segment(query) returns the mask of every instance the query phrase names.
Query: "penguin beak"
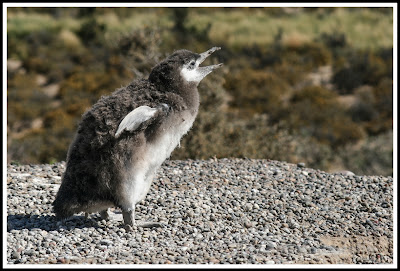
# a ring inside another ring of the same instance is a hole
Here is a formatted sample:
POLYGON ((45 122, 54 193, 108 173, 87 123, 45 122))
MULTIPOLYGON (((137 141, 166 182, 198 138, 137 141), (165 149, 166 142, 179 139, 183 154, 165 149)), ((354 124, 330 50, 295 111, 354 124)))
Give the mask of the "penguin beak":
POLYGON ((199 64, 200 64, 209 56, 214 52, 221 49, 221 47, 214 47, 210 49, 205 52, 204 52, 200 54, 200 58, 198 60, 199 64))
MULTIPOLYGON (((207 51, 200 54, 200 58, 197 61, 199 66, 208 56, 209 56, 214 52, 221 49, 221 47, 212 47, 211 49, 207 50, 207 51)), ((210 72, 222 66, 223 64, 224 63, 219 63, 219 64, 202 67, 199 67, 200 70, 201 68, 204 72, 206 70, 210 72)))

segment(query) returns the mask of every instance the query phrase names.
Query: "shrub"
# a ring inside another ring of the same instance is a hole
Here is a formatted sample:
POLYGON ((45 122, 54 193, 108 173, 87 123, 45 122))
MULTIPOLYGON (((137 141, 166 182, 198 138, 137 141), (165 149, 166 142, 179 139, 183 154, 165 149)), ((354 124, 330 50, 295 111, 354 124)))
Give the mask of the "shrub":
MULTIPOLYGON (((66 152, 74 134, 79 120, 83 112, 98 100, 101 95, 107 95, 125 83, 129 83, 132 79, 132 73, 128 72, 127 62, 149 73, 153 63, 159 59, 151 59, 160 54, 156 48, 157 43, 152 41, 158 35, 149 35, 144 31, 138 31, 131 40, 141 40, 142 48, 132 44, 129 52, 135 51, 135 57, 124 55, 118 50, 118 44, 104 44, 102 48, 93 49, 93 42, 98 42, 101 38, 93 36, 88 50, 78 44, 78 50, 72 50, 73 47, 64 48, 63 44, 59 38, 51 40, 47 47, 41 46, 33 46, 30 50, 33 56, 23 63, 29 70, 27 74, 19 72, 9 74, 8 89, 8 118, 11 135, 18 131, 14 129, 26 129, 22 138, 11 140, 9 144, 10 159, 21 159, 32 162, 48 162, 52 159, 64 160, 66 152), (46 78, 47 84, 60 82, 60 90, 56 98, 60 105, 53 108, 53 101, 41 93, 41 87, 36 85, 36 76, 35 72, 46 72, 46 78), (43 119, 43 128, 39 130, 32 130, 25 123, 38 118, 43 119), (105 50, 104 47, 110 46, 109 51, 105 50), (21 144, 22 139, 27 143, 21 144)), ((88 24, 81 29, 88 28, 95 26, 88 24)), ((84 31, 79 34, 83 35, 84 31)))
POLYGON ((304 88, 293 95, 290 102, 290 107, 286 109, 291 127, 301 132, 312 136, 321 142, 329 145, 333 147, 337 147, 349 142, 355 142, 363 137, 363 131, 361 127, 351 120, 351 118, 346 114, 346 110, 337 101, 337 94, 329 90, 316 86, 311 86, 304 88))
POLYGON ((55 159, 58 161, 65 160, 68 146, 72 140, 73 133, 72 132, 76 127, 75 119, 70 115, 66 114, 64 110, 56 109, 56 110, 48 112, 43 116, 43 127, 37 129, 27 130, 25 134, 20 138, 12 138, 8 150, 12 159, 20 161, 24 163, 48 163, 55 159))
POLYGON ((322 33, 319 39, 329 48, 332 50, 337 50, 337 49, 346 47, 348 44, 347 39, 345 34, 340 32, 335 31, 331 33, 322 33))
POLYGON ((393 176, 393 131, 388 131, 377 136, 369 137, 358 144, 349 144, 339 149, 337 152, 338 159, 340 159, 344 167, 358 175, 374 175, 393 176))
POLYGON ((7 97, 7 106, 8 112, 7 116, 8 124, 12 126, 12 125, 17 123, 21 121, 31 121, 44 113, 48 108, 49 98, 42 93, 36 83, 36 74, 29 73, 27 74, 17 74, 11 78, 8 82, 7 97))
POLYGON ((243 112, 247 112, 251 114, 258 113, 265 113, 270 114, 271 118, 273 118, 277 116, 284 101, 285 95, 290 89, 288 84, 273 72, 248 69, 245 69, 241 71, 227 75, 226 82, 224 86, 232 96, 233 98, 229 105, 240 110, 243 112))
MULTIPOLYGON (((134 75, 140 77, 147 77, 152 69, 165 55, 160 51, 161 43, 161 30, 157 28, 145 27, 144 28, 116 38, 116 44, 111 44, 110 50, 115 57, 119 57, 121 61, 122 70, 133 70, 134 75)), ((131 77, 132 73, 128 76, 131 77)))
POLYGON ((373 104, 375 99, 374 97, 373 88, 369 86, 364 86, 354 90, 354 94, 357 98, 356 103, 350 107, 349 112, 351 116, 353 121, 365 123, 373 120, 379 115, 373 104))
POLYGON ((104 34, 106 29, 106 25, 101 23, 98 23, 96 19, 93 17, 89 17, 89 18, 86 22, 82 24, 81 28, 77 31, 77 35, 79 36, 83 43, 87 45, 92 44, 97 44, 101 45, 102 41, 104 42, 104 34))
MULTIPOLYGON (((212 24, 208 23, 202 30, 195 25, 189 27, 189 19, 191 18, 190 9, 188 8, 170 8, 171 12, 171 16, 173 23, 172 32, 174 35, 179 46, 186 46, 190 44, 210 44, 209 34, 212 24)), ((198 49, 200 46, 197 46, 198 49)))
POLYGON ((387 75, 388 69, 392 69, 380 57, 370 52, 363 52, 351 51, 351 52, 342 57, 342 61, 336 61, 341 65, 334 65, 334 74, 332 80, 337 87, 340 94, 347 94, 352 93, 354 89, 362 85, 368 85, 377 86, 381 79, 382 79, 387 75))
POLYGON ((329 164, 333 159, 333 154, 329 146, 321 144, 312 138, 303 136, 300 134, 290 134, 289 129, 284 122, 275 125, 271 125, 266 114, 255 115, 246 121, 234 114, 215 114, 211 112, 204 111, 200 111, 198 118, 195 122, 192 130, 183 139, 180 147, 173 152, 172 159, 204 159, 212 157, 232 157, 262 159, 270 159, 290 162, 293 163, 305 162, 307 166, 324 169, 328 168, 329 164))
POLYGON ((384 78, 377 87, 373 88, 374 99, 373 104, 373 108, 378 112, 378 116, 370 121, 366 126, 368 133, 372 135, 377 135, 386 131, 393 129, 393 80, 389 78, 384 78))
POLYGON ((293 67, 300 67, 299 72, 300 70, 309 71, 316 67, 330 64, 332 60, 330 51, 322 45, 316 42, 306 42, 298 44, 294 43, 283 43, 278 31, 278 34, 275 38, 273 43, 269 46, 260 46, 256 44, 253 44, 249 46, 244 46, 240 53, 241 55, 245 56, 247 61, 251 63, 251 67, 255 69, 264 69, 267 67, 273 68, 282 65, 289 65, 293 67))
POLYGON ((369 135, 377 135, 393 129, 393 81, 388 78, 383 78, 377 87, 366 86, 359 88, 355 91, 355 94, 358 98, 357 103, 352 106, 349 111, 354 121, 362 123, 369 135))

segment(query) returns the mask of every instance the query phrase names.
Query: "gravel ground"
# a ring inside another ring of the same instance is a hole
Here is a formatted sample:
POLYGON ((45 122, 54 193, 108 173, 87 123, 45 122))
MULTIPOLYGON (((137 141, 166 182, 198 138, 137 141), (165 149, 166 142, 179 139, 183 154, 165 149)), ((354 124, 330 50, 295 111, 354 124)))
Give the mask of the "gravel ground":
POLYGON ((371 176, 358 176, 348 173, 332 174, 289 163, 267 160, 237 159, 212 159, 204 160, 165 161, 145 200, 136 206, 136 219, 166 222, 170 227, 162 228, 147 228, 135 227, 129 232, 122 224, 122 215, 119 209, 109 209, 110 221, 101 220, 100 214, 91 214, 87 220, 82 212, 61 223, 56 221, 50 208, 59 187, 65 166, 65 162, 49 165, 7 165, 7 264, 46 264, 51 263, 74 264, 139 264, 143 263, 162 264, 363 264, 393 264, 393 177, 371 176))

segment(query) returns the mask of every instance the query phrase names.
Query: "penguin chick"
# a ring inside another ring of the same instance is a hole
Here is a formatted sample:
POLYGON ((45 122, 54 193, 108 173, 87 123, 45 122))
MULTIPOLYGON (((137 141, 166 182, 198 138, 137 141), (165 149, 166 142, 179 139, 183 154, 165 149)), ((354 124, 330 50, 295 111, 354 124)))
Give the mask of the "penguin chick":
POLYGON ((95 103, 91 109, 84 113, 78 127, 75 137, 68 150, 65 171, 62 178, 62 182, 53 205, 53 209, 58 219, 64 219, 80 212, 90 213, 99 211, 104 219, 108 217, 107 208, 115 206, 121 208, 125 225, 131 226, 135 225, 147 227, 162 225, 154 222, 135 222, 135 205, 145 198, 157 170, 178 144, 181 138, 191 127, 197 115, 199 106, 199 94, 197 88, 200 81, 215 69, 219 68, 222 64, 200 67, 199 65, 211 54, 220 48, 214 47, 203 53, 199 54, 186 50, 178 50, 153 68, 148 78, 136 80, 125 87, 118 89, 109 96, 102 97, 95 103))

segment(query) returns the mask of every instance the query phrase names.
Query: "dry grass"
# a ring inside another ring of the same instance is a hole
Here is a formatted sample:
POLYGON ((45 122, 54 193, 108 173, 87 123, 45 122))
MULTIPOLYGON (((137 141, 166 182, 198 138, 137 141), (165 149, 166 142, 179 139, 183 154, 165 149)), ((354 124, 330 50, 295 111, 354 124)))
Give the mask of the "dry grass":
POLYGON ((202 21, 208 21, 213 22, 213 26, 210 33, 211 39, 221 42, 227 41, 234 46, 242 46, 250 43, 265 44, 272 42, 274 37, 281 28, 283 35, 289 42, 305 42, 319 38, 322 33, 327 33, 340 32, 344 33, 348 39, 349 43, 355 47, 364 49, 369 48, 373 49, 393 46, 393 16, 369 9, 336 8, 332 13, 323 15, 316 13, 306 13, 290 14, 278 17, 270 14, 269 9, 257 9, 250 14, 239 9, 229 12, 219 10, 212 13, 200 15, 202 21))
POLYGON ((56 19, 48 14, 26 13, 22 11, 7 13, 7 34, 13 34, 22 35, 32 33, 38 31, 58 31, 62 29, 67 29, 71 31, 77 30, 81 24, 81 21, 74 18, 64 17, 65 18, 56 19))
MULTIPOLYGON (((209 34, 212 42, 216 44, 227 44, 235 49, 251 44, 266 45, 272 42, 279 31, 283 30, 283 36, 288 43, 300 43, 318 39, 322 33, 341 32, 345 34, 350 44, 357 48, 370 49, 393 46, 393 13, 385 13, 373 8, 336 8, 329 12, 322 11, 318 12, 301 12, 286 14, 278 13, 276 8, 232 8, 228 9, 216 8, 190 8, 190 14, 187 19, 187 26, 194 26, 199 29, 204 29, 210 22, 212 26, 209 34)), ((119 16, 112 12, 101 13, 97 15, 98 21, 106 24, 108 33, 111 38, 116 33, 126 33, 145 26, 160 26, 167 29, 173 26, 171 11, 167 8, 129 8, 124 16, 119 16)), ((7 18, 8 24, 8 33, 28 33, 39 30, 58 30, 65 29, 73 31, 79 28, 82 20, 66 16, 57 19, 45 14, 26 13, 19 11, 9 13, 7 18)))

